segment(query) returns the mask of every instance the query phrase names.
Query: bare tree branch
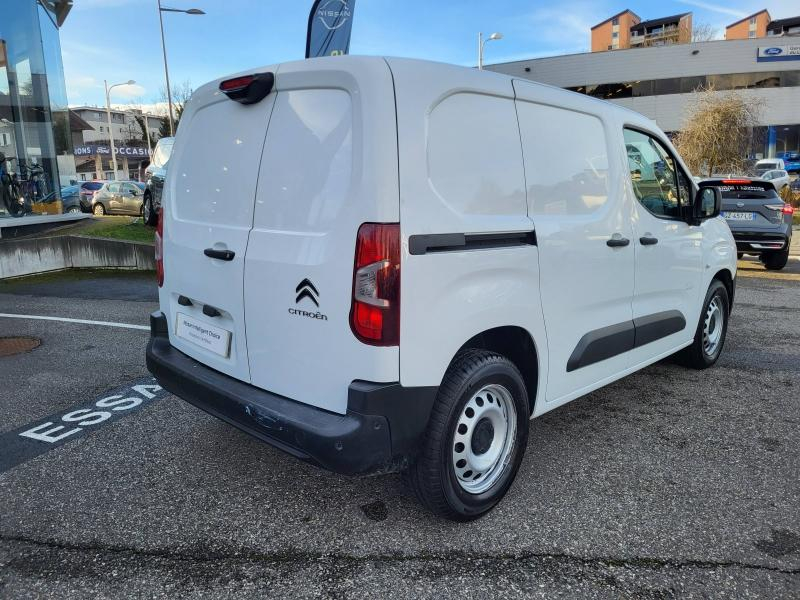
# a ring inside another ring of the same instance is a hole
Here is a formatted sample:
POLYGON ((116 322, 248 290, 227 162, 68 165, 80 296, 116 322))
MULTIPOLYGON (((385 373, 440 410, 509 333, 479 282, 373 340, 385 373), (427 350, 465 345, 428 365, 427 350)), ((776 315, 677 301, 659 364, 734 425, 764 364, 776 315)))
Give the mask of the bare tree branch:
POLYGON ((685 122, 673 141, 680 154, 693 172, 707 177, 720 172, 743 172, 746 167, 746 155, 752 139, 752 128, 757 125, 759 113, 763 107, 763 100, 747 97, 737 91, 716 92, 711 86, 696 91, 685 122))

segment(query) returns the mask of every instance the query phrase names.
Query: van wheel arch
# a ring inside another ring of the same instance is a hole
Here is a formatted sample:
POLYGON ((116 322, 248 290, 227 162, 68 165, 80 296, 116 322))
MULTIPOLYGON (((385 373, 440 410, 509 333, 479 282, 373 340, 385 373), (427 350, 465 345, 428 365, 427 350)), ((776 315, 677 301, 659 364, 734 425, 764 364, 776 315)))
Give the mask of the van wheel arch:
POLYGON ((466 349, 479 349, 495 352, 507 358, 515 365, 522 375, 525 383, 529 404, 529 415, 533 414, 537 397, 539 366, 538 352, 534 340, 527 330, 518 326, 501 326, 484 331, 472 337, 460 347, 453 360, 466 349))
POLYGON ((722 269, 713 276, 712 280, 719 280, 725 287, 728 293, 729 301, 729 312, 732 310, 735 290, 733 282, 733 278, 731 272, 727 269, 722 269))

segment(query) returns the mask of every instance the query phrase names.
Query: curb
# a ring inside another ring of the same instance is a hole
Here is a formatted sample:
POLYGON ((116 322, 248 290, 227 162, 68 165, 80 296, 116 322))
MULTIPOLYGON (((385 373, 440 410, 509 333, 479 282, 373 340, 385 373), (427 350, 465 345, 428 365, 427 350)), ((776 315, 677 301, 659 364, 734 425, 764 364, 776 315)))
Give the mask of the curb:
POLYGON ((73 268, 106 268, 140 270, 155 270, 154 249, 153 245, 147 243, 76 236, 58 236, 47 238, 21 239, 0 244, 0 279, 10 278, 73 268))

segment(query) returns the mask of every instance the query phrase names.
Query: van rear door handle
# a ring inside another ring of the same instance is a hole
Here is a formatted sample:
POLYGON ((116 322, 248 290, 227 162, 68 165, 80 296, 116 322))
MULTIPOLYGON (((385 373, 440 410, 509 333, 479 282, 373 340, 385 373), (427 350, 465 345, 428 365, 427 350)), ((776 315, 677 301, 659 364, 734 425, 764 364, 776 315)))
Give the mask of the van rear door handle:
POLYGON ((232 261, 235 255, 235 252, 228 250, 219 250, 212 248, 208 248, 204 250, 204 254, 208 257, 225 261, 232 261))
POLYGON ((641 245, 654 245, 658 243, 658 239, 654 237, 648 236, 643 236, 639 238, 641 245))
POLYGON ((617 247, 624 247, 630 244, 630 240, 629 239, 621 237, 617 238, 612 238, 606 241, 607 246, 614 248, 617 247))

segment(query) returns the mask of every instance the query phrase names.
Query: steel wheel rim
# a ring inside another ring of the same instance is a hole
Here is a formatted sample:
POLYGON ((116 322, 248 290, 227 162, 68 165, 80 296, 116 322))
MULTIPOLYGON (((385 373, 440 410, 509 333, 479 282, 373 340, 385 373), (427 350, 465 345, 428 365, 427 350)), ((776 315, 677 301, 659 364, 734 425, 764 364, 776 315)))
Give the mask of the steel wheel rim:
POLYGON ((708 356, 713 356, 717 350, 721 342, 725 316, 719 296, 714 296, 707 307, 703 325, 703 347, 704 353, 708 356))
POLYGON ((464 406, 457 422, 451 448, 452 465, 457 481, 463 490, 472 494, 479 494, 489 489, 501 478, 512 457, 516 437, 517 419, 516 408, 511 393, 503 386, 496 384, 489 384, 480 389, 464 406))
POLYGON ((97 205, 93 210, 94 214, 97 215, 102 215, 104 214, 104 210, 101 205, 97 205))
POLYGON ((149 221, 150 219, 150 212, 149 203, 146 199, 142 207, 142 215, 144 219, 144 220, 149 221))

